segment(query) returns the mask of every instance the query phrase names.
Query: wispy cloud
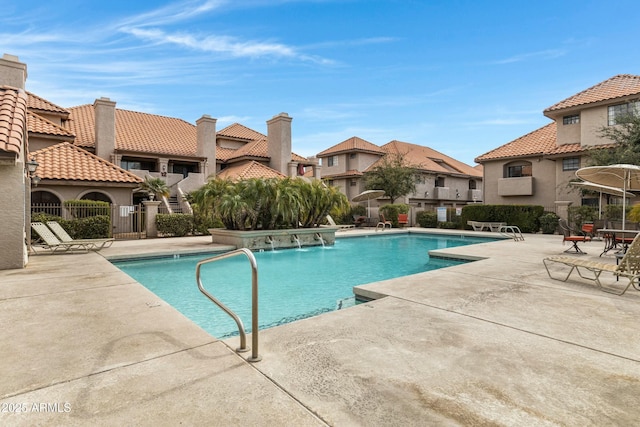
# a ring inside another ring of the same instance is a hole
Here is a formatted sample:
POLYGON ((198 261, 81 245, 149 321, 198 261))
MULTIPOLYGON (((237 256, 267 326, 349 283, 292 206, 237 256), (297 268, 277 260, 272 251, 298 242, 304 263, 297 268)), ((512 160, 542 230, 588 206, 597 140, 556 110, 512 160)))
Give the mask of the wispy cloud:
POLYGON ((552 49, 548 50, 518 54, 510 57, 499 60, 494 61, 491 63, 500 65, 527 61, 534 60, 543 60, 554 59, 565 55, 567 51, 558 49, 552 49))

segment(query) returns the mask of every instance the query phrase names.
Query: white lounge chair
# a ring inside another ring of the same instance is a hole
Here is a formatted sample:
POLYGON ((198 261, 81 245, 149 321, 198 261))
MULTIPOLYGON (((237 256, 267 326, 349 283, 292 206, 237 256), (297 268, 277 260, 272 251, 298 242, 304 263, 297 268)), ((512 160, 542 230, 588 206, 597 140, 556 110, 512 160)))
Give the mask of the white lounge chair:
POLYGON ((576 270, 581 278, 594 281, 599 288, 603 291, 620 295, 624 294, 632 284, 635 289, 640 290, 640 234, 638 234, 630 245, 622 258, 617 265, 591 261, 581 258, 569 256, 553 256, 542 259, 550 279, 566 282, 569 278, 572 272, 576 270), (610 272, 618 278, 627 278, 629 282, 622 290, 606 287, 600 282, 600 277, 603 272, 610 272), (554 277, 549 268, 550 263, 560 263, 570 267, 569 271, 565 277, 554 277), (593 273, 593 277, 585 276, 580 269, 588 270, 593 273))
POLYGON ((110 247, 115 239, 113 238, 91 239, 73 239, 59 223, 54 221, 47 221, 47 225, 60 240, 65 243, 78 243, 87 245, 88 248, 92 250, 99 250, 106 247, 110 247))
MULTIPOLYGON (((42 248, 50 250, 52 253, 61 252, 67 252, 80 249, 88 253, 89 249, 86 243, 71 242, 73 243, 60 241, 44 223, 40 222, 32 222, 31 225, 32 229, 38 234, 43 241, 40 245, 42 248)), ((35 247, 31 247, 35 250, 35 247)))
POLYGON ((336 224, 334 220, 331 216, 332 215, 327 215, 326 218, 330 226, 339 228, 339 230, 344 230, 348 229, 353 228, 356 226, 352 224, 346 225, 340 225, 336 224))

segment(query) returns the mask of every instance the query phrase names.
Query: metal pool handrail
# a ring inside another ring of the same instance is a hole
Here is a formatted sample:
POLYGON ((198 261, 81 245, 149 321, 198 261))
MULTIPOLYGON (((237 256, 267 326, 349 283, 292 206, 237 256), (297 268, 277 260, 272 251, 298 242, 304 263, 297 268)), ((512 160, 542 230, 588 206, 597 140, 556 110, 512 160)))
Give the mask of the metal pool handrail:
POLYGON ((240 347, 235 350, 238 352, 245 352, 249 350, 246 346, 246 335, 244 326, 241 319, 230 309, 204 289, 201 279, 200 270, 202 265, 243 254, 249 259, 252 271, 252 356, 246 360, 253 362, 259 362, 261 358, 258 353, 258 277, 257 262, 252 252, 244 247, 236 250, 203 260, 197 263, 196 268, 196 279, 199 290, 210 300, 233 318, 238 327, 240 335, 240 347))

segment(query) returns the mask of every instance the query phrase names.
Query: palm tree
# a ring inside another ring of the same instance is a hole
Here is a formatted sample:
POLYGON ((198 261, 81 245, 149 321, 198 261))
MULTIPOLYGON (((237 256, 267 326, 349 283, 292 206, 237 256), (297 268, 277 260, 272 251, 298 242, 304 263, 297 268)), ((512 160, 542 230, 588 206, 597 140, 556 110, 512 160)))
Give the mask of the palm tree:
POLYGON ((158 198, 167 197, 170 195, 170 191, 165 181, 160 178, 153 178, 147 175, 144 181, 139 185, 139 189, 147 194, 151 200, 158 198))

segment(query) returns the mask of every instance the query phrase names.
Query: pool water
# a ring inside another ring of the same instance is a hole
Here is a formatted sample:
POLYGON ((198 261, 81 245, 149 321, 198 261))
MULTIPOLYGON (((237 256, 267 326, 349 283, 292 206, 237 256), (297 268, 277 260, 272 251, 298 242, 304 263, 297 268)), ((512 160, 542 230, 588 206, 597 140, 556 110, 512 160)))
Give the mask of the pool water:
MULTIPOLYGON (((486 242, 492 239, 457 236, 389 235, 338 239, 334 246, 320 246, 259 252, 254 253, 258 267, 259 305, 259 328, 263 329, 353 305, 355 301, 352 288, 355 286, 460 264, 464 261, 428 257, 429 250, 486 242)), ((143 260, 119 261, 114 264, 218 339, 238 335, 237 326, 232 319, 203 295, 198 289, 195 277, 195 267, 198 262, 211 256, 199 255, 143 260)), ((202 283, 209 292, 236 313, 242 320, 249 333, 251 325, 251 267, 246 257, 238 256, 201 266, 202 283)))

